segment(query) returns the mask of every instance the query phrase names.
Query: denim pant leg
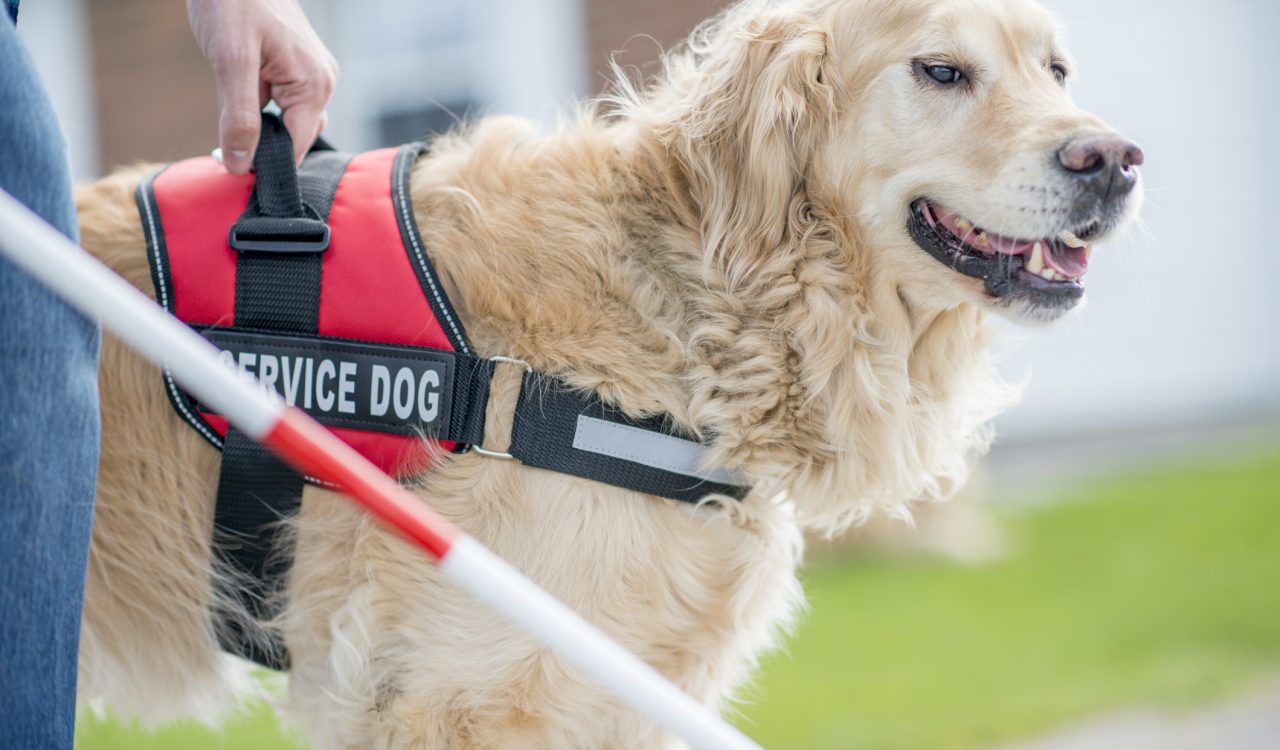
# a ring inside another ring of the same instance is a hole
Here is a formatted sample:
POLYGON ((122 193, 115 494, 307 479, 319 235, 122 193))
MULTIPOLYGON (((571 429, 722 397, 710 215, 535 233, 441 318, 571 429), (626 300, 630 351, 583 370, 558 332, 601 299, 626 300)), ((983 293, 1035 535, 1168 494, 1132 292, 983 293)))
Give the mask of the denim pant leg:
MULTIPOLYGON (((0 748, 71 748, 73 740, 77 651, 98 456, 99 424, 97 381, 98 329, 4 259, 0 258, 0 748)), ((27 53, 8 17, 0 14, 0 186, 70 237, 78 236, 65 145, 53 111, 27 53)))

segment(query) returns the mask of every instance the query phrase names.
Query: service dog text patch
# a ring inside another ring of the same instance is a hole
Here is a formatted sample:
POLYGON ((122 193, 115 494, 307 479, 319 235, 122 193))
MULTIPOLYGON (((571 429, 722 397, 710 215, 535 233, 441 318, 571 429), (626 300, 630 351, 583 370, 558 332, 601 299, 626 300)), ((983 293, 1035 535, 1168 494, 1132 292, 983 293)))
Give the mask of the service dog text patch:
POLYGON ((221 350, 224 360, 274 389, 286 402, 303 410, 323 424, 405 435, 438 436, 449 423, 454 377, 454 354, 444 351, 355 342, 328 338, 197 327, 198 331, 221 350))

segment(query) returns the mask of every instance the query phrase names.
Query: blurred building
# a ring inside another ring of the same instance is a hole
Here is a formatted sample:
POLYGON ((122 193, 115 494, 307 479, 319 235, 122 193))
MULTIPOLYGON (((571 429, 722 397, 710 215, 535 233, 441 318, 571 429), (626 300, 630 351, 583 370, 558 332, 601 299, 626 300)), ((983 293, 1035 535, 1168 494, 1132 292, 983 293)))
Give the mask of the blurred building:
MULTIPOLYGON (((329 136, 344 148, 365 148, 401 143, 450 126, 456 117, 492 112, 517 113, 549 122, 572 101, 603 89, 611 56, 623 64, 651 71, 660 51, 681 41, 695 25, 725 3, 721 0, 366 0, 358 4, 333 0, 302 0, 311 20, 342 66, 342 82, 330 110, 329 136)), ((188 25, 184 3, 165 0, 33 0, 23 6, 21 26, 62 106, 79 98, 69 133, 77 175, 90 176, 110 167, 139 160, 169 160, 209 151, 216 143, 218 105, 212 73, 197 49, 188 25)))
MULTIPOLYGON (((1280 423, 1280 297, 1271 281, 1273 179, 1280 171, 1280 106, 1269 96, 1271 33, 1280 26, 1280 4, 1270 0, 1225 0, 1210 4, 1172 4, 1159 0, 1063 0, 1048 3, 1064 21, 1083 74, 1071 87, 1076 98, 1146 147, 1148 199, 1142 228, 1096 252, 1089 277, 1090 308, 1049 330, 1026 332, 1006 367, 1014 378, 1031 372, 1026 402, 1002 418, 1000 432, 1010 441, 1080 439, 1097 434, 1151 433, 1190 426, 1249 422, 1280 423)), ((343 66, 341 83, 330 111, 330 139, 348 150, 398 143, 448 126, 460 115, 506 111, 550 122, 572 101, 602 89, 610 55, 646 73, 660 53, 724 3, 713 0, 301 0, 317 29, 343 66)), ((175 0, 30 0, 24 3, 19 31, 27 38, 62 116, 77 177, 93 176, 104 168, 141 159, 166 160, 207 152, 216 144, 217 105, 212 76, 191 39, 182 2, 175 0)))

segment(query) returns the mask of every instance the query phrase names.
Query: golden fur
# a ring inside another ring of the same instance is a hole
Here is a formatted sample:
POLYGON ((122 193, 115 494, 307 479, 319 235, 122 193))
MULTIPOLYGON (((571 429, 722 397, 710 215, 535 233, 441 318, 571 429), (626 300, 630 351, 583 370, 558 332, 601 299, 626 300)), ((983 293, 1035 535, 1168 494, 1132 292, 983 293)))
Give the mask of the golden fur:
MULTIPOLYGON (((414 484, 417 494, 702 701, 722 708, 802 604, 796 576, 803 528, 832 534, 877 511, 905 514, 908 501, 945 499, 964 482, 970 463, 989 445, 989 419, 1012 400, 991 363, 993 303, 977 281, 956 275, 914 246, 903 229, 909 200, 928 191, 995 226, 1020 229, 1010 204, 1034 154, 1099 121, 1074 107, 1043 65, 1058 36, 1055 24, 1028 0, 748 0, 704 26, 643 90, 623 81, 606 114, 587 111, 549 135, 513 118, 495 117, 440 139, 412 175, 417 224, 479 354, 515 356, 640 415, 663 412, 715 441, 715 464, 741 468, 757 485, 745 502, 693 507, 472 453, 447 457, 414 484), (996 75, 970 106, 943 101, 904 74, 914 56, 949 49, 996 75)), ((294 660, 286 706, 318 748, 680 748, 451 585, 418 553, 337 496, 309 486, 296 525, 297 552, 279 628, 294 660)), ((81 656, 81 692, 148 721, 207 710, 233 689, 209 616, 215 603, 209 544, 218 454, 173 414, 154 368, 108 337, 102 356, 103 445, 81 656)), ((147 167, 122 170, 77 192, 84 244, 139 288, 152 291, 133 191, 147 167)), ((503 448, 519 373, 502 365, 495 382, 485 443, 503 448)))

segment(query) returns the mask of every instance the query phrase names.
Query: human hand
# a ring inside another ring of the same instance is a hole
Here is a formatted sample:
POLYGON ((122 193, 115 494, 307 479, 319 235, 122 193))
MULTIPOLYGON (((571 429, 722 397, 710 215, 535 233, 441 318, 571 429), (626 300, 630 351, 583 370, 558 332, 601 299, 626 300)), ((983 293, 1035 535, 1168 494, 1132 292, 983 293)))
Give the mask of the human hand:
POLYGON ((272 99, 282 110, 284 123, 292 138, 296 159, 300 161, 326 123, 325 109, 335 86, 338 66, 305 17, 296 0, 187 0, 189 19, 197 41, 217 77, 220 99, 219 141, 226 169, 233 174, 245 174, 251 167, 259 135, 261 109, 272 99))

